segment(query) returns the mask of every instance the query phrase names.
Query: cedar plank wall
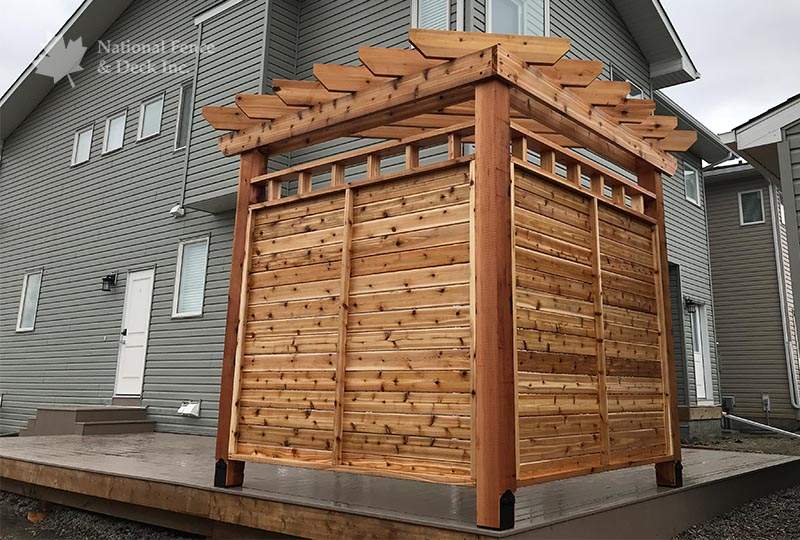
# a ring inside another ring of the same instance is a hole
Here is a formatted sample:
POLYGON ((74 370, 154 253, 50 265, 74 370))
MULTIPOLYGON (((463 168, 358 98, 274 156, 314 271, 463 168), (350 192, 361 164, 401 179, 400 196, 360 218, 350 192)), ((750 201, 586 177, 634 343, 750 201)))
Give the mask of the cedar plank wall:
POLYGON ((411 177, 353 189, 351 244, 343 248, 346 206, 344 191, 253 211, 246 316, 234 452, 249 457, 287 460, 306 464, 329 465, 333 456, 337 347, 342 326, 339 312, 344 274, 349 276, 346 316, 345 364, 341 459, 345 467, 371 471, 389 468, 395 474, 408 474, 465 483, 470 481, 471 420, 469 215, 470 187, 467 163, 411 177), (344 267, 342 257, 351 261, 344 267))
POLYGON ((519 169, 515 174, 515 291, 520 480, 543 479, 552 476, 665 455, 667 450, 655 283, 653 279, 654 253, 652 226, 601 204, 598 211, 599 239, 595 240, 591 198, 551 183, 519 169), (599 246, 603 296, 604 360, 599 359, 593 268, 595 245, 599 246), (606 405, 609 423, 606 431, 600 421, 606 405))
POLYGON ((795 415, 789 403, 788 388, 778 286, 768 182, 754 171, 749 178, 722 180, 706 185, 707 193, 715 303, 718 316, 718 330, 724 394, 736 396, 735 414, 761 421, 765 420, 761 400, 761 393, 769 394, 772 401, 772 418, 794 419, 795 415), (761 189, 764 203, 765 223, 740 226, 738 192, 761 189))

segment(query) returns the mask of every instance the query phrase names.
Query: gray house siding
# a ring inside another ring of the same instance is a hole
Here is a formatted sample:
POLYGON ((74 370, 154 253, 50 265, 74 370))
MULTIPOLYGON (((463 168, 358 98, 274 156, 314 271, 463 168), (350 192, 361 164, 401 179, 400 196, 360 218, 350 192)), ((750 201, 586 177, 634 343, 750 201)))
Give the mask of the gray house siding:
MULTIPOLYGON (((75 89, 62 80, 25 122, 5 142, 0 177, 0 198, 3 202, 0 286, 0 391, 3 395, 0 420, 3 429, 20 429, 40 405, 76 403, 97 404, 109 403, 113 390, 127 270, 156 268, 143 400, 161 430, 211 434, 215 432, 219 377, 230 254, 231 218, 192 211, 180 220, 172 219, 167 210, 181 198, 184 153, 173 151, 178 101, 177 87, 187 76, 112 74, 98 74, 99 61, 116 61, 117 55, 99 55, 95 46, 83 60, 84 71, 73 75, 75 89), (171 319, 175 267, 179 239, 211 236, 204 315, 193 319, 171 319), (27 334, 14 332, 23 273, 39 267, 44 273, 35 330, 27 334), (140 100, 162 92, 166 93, 160 136, 136 143, 140 100), (124 147, 115 153, 101 155, 105 116, 128 107, 124 147), (70 168, 73 131, 93 122, 95 126, 90 162, 70 168), (173 415, 182 399, 203 400, 201 419, 183 419, 173 415), (111 293, 100 291, 100 277, 120 271, 120 282, 111 293)), ((166 36, 193 44, 196 36, 192 17, 215 2, 172 3, 144 0, 133 3, 102 38, 113 42, 152 43, 166 36)), ((170 57, 170 61, 191 62, 191 56, 170 57)))
MULTIPOLYGON (((679 159, 678 169, 673 177, 663 177, 663 185, 665 201, 666 236, 669 262, 680 266, 680 289, 683 297, 689 297, 706 305, 714 403, 720 403, 720 387, 715 330, 715 310, 713 305, 709 255, 708 250, 708 231, 706 219, 706 203, 701 180, 700 199, 700 206, 686 199, 684 176, 684 162, 688 162, 700 172, 700 164, 696 157, 686 154, 682 154, 683 159, 679 159)), ((693 406, 697 404, 696 389, 694 375, 694 364, 691 358, 686 358, 684 363, 686 376, 683 398, 687 400, 680 404, 693 406)), ((682 310, 682 328, 677 326, 672 329, 675 334, 682 331, 685 356, 690 356, 688 351, 692 351, 692 335, 689 318, 686 314, 682 299, 677 305, 673 300, 673 312, 678 309, 682 310)))
MULTIPOLYGON (((202 30, 202 44, 215 44, 214 51, 200 55, 185 184, 186 217, 174 220, 167 211, 182 199, 185 151, 173 151, 179 85, 192 75, 108 78, 97 73, 98 57, 86 56, 74 90, 63 80, 4 144, 0 181, 0 198, 3 202, 0 289, 0 393, 4 394, 0 426, 19 430, 39 405, 58 403, 109 403, 112 394, 127 269, 157 267, 143 398, 160 430, 212 434, 215 429, 233 220, 230 212, 208 213, 193 208, 218 197, 218 210, 230 208, 236 180, 236 159, 225 159, 216 148, 217 136, 200 116, 203 105, 228 105, 237 92, 270 91, 273 78, 311 78, 314 62, 354 63, 360 46, 407 47, 411 0, 343 1, 245 0, 195 27, 193 17, 219 2, 214 0, 181 3, 138 0, 113 24, 103 39, 149 41, 172 35, 192 44, 202 30), (193 319, 171 319, 178 240, 211 235, 204 315, 193 319), (23 272, 43 267, 45 271, 35 332, 25 335, 13 331, 23 272), (162 90, 166 95, 161 135, 135 144, 139 101, 162 90), (104 117, 126 106, 129 110, 124 149, 114 154, 100 156, 104 117), (95 121, 91 162, 73 168, 68 167, 74 130, 95 121), (180 400, 203 400, 201 419, 185 419, 174 415, 180 400), (100 277, 117 270, 123 277, 113 293, 100 292, 100 277), (40 198, 41 178, 58 187, 58 197, 40 198)), ((635 83, 647 88, 647 63, 613 7, 605 0, 552 0, 551 34, 571 37, 576 56, 610 61, 635 83)), ((682 177, 666 180, 669 259, 681 266, 681 286, 685 294, 710 301, 704 212, 684 199, 682 177)), ((366 143, 324 144, 286 156, 269 156, 274 169, 366 143)), ((466 26, 480 30, 485 27, 485 2, 473 0, 466 5, 466 26)), ((455 26, 455 3, 451 4, 451 27, 455 26)))
POLYGON ((773 233, 769 183, 761 177, 757 175, 745 179, 715 182, 707 186, 710 239, 715 300, 724 394, 736 396, 736 412, 748 418, 765 420, 762 405, 762 394, 768 394, 772 402, 772 417, 794 418, 794 414, 789 403, 783 332, 773 233), (765 223, 740 226, 738 192, 760 189, 764 200, 765 223))
POLYGON ((217 144, 219 135, 202 116, 202 107, 209 105, 232 105, 235 94, 246 92, 255 93, 261 91, 262 67, 264 63, 264 25, 266 4, 264 0, 245 0, 197 26, 197 31, 201 33, 201 45, 207 49, 200 54, 191 127, 186 203, 191 207, 197 199, 207 199, 226 194, 230 192, 238 173, 238 158, 226 158, 220 154, 217 144))

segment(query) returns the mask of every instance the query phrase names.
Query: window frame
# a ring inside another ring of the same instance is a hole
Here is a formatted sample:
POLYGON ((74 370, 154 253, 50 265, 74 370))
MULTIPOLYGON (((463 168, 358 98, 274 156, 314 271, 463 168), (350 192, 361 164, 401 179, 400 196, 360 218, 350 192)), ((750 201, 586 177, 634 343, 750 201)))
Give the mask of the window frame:
POLYGON ((15 330, 17 333, 32 332, 34 331, 38 312, 39 301, 41 294, 41 290, 43 282, 43 275, 44 269, 42 268, 38 270, 27 272, 23 275, 23 281, 21 290, 20 301, 18 307, 18 312, 15 330), (29 327, 25 327, 21 326, 25 298, 29 282, 29 277, 33 275, 39 275, 40 282, 39 286, 39 290, 36 297, 33 315, 33 324, 29 327))
POLYGON ((109 154, 120 150, 124 147, 125 131, 127 124, 127 115, 128 109, 126 108, 114 114, 107 116, 105 120, 103 142, 101 155, 109 154), (121 116, 123 117, 122 134, 122 142, 118 148, 108 150, 108 143, 109 127, 112 120, 121 116))
POLYGON ((73 140, 71 160, 70 166, 73 167, 89 162, 91 158, 91 149, 93 141, 94 122, 86 127, 76 130, 73 135, 73 140), (76 156, 78 147, 79 135, 88 131, 89 133, 89 152, 86 159, 82 161, 76 161, 76 156))
POLYGON ((178 248, 173 294, 172 313, 171 317, 176 319, 193 318, 202 317, 204 310, 205 291, 207 286, 208 270, 210 247, 210 235, 180 240, 178 248), (188 244, 205 243, 206 251, 206 258, 203 277, 203 286, 199 311, 189 312, 179 312, 178 308, 179 294, 182 277, 182 263, 184 248, 188 244))
POLYGON ((745 226, 763 224, 766 222, 765 208, 764 203, 764 196, 762 187, 755 189, 739 191, 737 194, 739 217, 739 226, 745 226), (745 222, 744 218, 742 200, 742 195, 750 194, 753 193, 758 193, 761 207, 761 221, 753 221, 745 222))
MULTIPOLYGON (((419 23, 419 12, 420 14, 419 4, 421 0, 411 0, 411 28, 420 28, 419 23)), ((448 21, 447 28, 440 29, 438 28, 433 28, 436 30, 450 30, 450 21, 449 17, 450 13, 450 0, 436 0, 447 4, 448 21)), ((457 0, 457 5, 463 4, 464 0, 457 0)), ((458 9, 457 7, 457 19, 458 17, 458 9)))
MULTIPOLYGON (((541 0, 544 5, 544 31, 542 35, 544 37, 549 37, 551 34, 551 0, 541 0)), ((493 33, 492 22, 492 4, 494 0, 486 0, 485 9, 485 28, 487 33, 493 33)), ((518 34, 521 35, 528 35, 526 34, 518 34)))
POLYGON ((699 207, 702 208, 701 183, 700 173, 697 168, 687 162, 684 162, 683 171, 683 186, 685 199, 699 207), (690 197, 686 189, 686 183, 687 181, 686 174, 687 169, 693 172, 695 176, 696 191, 697 195, 697 200, 690 198, 690 197))
POLYGON ((137 142, 147 140, 160 135, 163 124, 163 116, 165 100, 165 92, 162 92, 149 98, 145 99, 140 102, 137 132, 137 142), (158 130, 154 133, 142 137, 142 133, 144 125, 144 112, 146 106, 159 100, 161 101, 161 110, 159 119, 158 130))
POLYGON ((188 145, 192 119, 193 113, 193 109, 191 110, 187 119, 187 123, 188 125, 183 128, 189 130, 186 135, 186 143, 182 146, 178 146, 178 142, 180 134, 183 102, 183 91, 185 87, 190 86, 192 97, 194 94, 194 84, 192 80, 182 82, 178 87, 178 96, 177 113, 175 125, 175 134, 173 144, 173 152, 175 152, 186 149, 188 145))

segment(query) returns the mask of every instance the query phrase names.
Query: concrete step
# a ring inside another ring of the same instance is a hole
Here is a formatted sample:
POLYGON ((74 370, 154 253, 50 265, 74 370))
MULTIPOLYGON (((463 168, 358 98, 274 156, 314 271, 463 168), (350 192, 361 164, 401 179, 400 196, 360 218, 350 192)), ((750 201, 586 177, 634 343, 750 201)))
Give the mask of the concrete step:
POLYGON ((103 421, 79 422, 75 424, 75 433, 82 435, 119 434, 128 433, 135 433, 150 432, 154 431, 155 421, 139 420, 116 420, 114 421, 103 421))
POLYGON ((35 434, 36 419, 32 418, 28 420, 26 427, 21 430, 19 434, 21 436, 27 436, 35 434))
POLYGON ((136 406, 96 406, 71 405, 67 406, 47 406, 38 408, 36 418, 29 421, 28 426, 19 434, 23 436, 40 435, 123 433, 153 431, 153 422, 147 420, 146 407, 136 406))

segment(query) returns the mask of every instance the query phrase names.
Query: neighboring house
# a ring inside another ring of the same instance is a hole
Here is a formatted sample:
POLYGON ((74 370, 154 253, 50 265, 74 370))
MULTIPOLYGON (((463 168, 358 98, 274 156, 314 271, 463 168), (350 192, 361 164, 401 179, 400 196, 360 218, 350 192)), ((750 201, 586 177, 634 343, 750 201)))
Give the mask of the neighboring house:
POLYGON ((796 96, 721 136, 723 140, 749 163, 706 170, 706 187, 709 204, 709 220, 714 288, 721 363, 723 394, 735 398, 734 412, 745 417, 793 428, 800 425, 800 353, 798 349, 798 306, 795 300, 800 292, 800 242, 797 237, 800 195, 800 96, 796 96))
MULTIPOLYGON (((355 63, 360 46, 406 47, 409 26, 567 36, 573 41, 570 55, 605 60, 604 78, 631 80, 635 97, 651 98, 656 89, 693 80, 698 76, 658 0, 409 0, 353 1, 249 0, 164 2, 159 0, 86 0, 48 47, 0 101, 2 231, 0 241, 0 428, 20 430, 40 406, 56 404, 107 404, 114 398, 144 403, 158 430, 212 435, 215 431, 238 160, 223 158, 216 145, 217 134, 200 116, 203 105, 226 105, 237 92, 270 92, 273 78, 310 78, 314 62, 355 63), (89 49, 79 70, 56 84, 34 70, 43 55, 65 39, 81 39, 89 49), (181 401, 202 401, 199 419, 176 415, 181 401)), ((675 333, 682 403, 688 412, 720 401, 700 159, 715 163, 720 151, 705 129, 674 177, 665 179, 668 255, 673 268, 675 333), (699 334, 706 345, 700 362, 685 359, 693 341, 683 307, 688 296, 704 305, 699 334), (703 367, 699 393, 695 365, 703 367)), ((364 141, 346 141, 269 158, 274 169, 318 157, 364 141)), ((682 122, 695 129, 702 126, 681 110, 682 122)), ((677 107, 660 95, 660 107, 677 107)))

